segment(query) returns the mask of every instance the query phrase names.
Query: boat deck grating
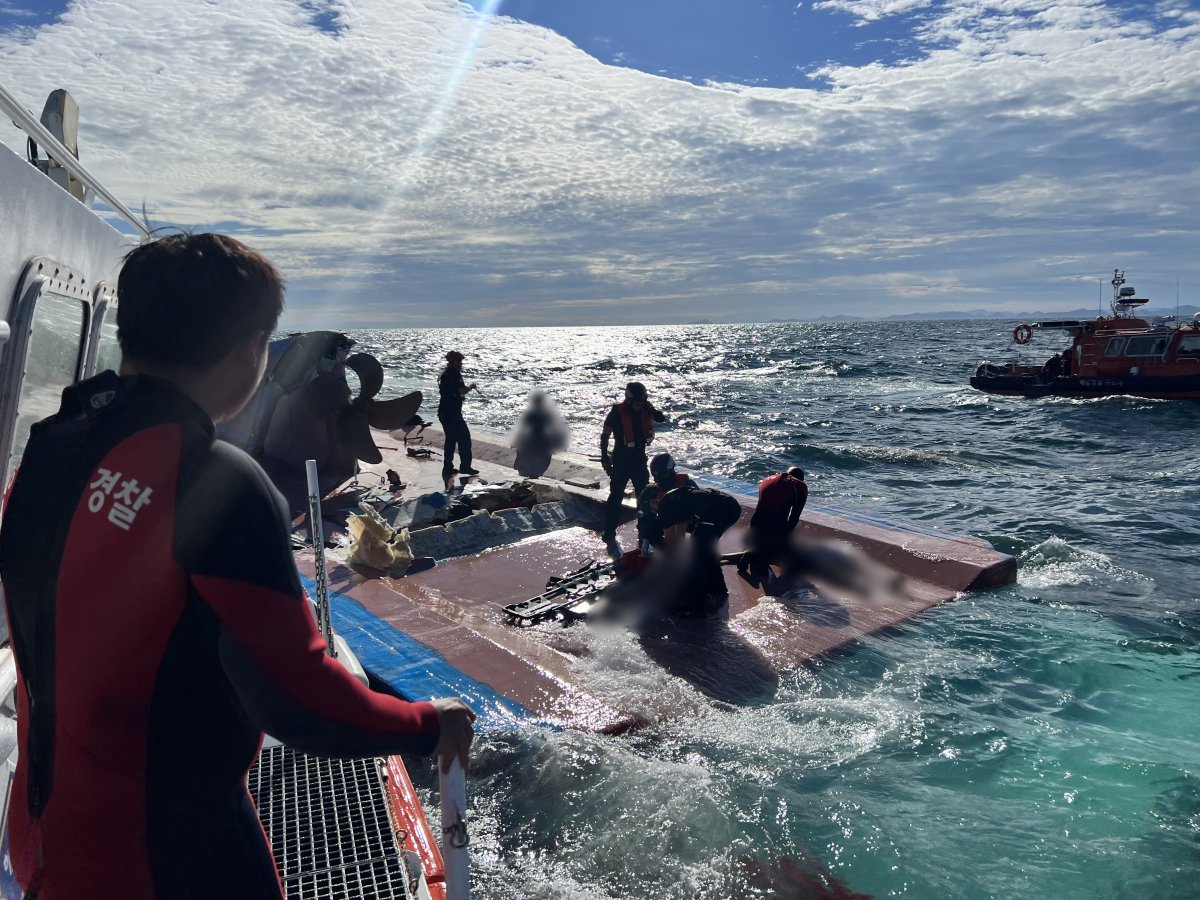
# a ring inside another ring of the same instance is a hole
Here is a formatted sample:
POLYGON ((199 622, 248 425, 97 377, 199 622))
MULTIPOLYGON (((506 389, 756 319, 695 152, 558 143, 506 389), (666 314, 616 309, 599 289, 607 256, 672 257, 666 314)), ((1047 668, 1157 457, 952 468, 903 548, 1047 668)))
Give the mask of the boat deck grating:
POLYGON ((413 897, 403 850, 398 841, 389 814, 386 784, 375 759, 327 759, 309 756, 281 745, 264 749, 249 775, 249 788, 270 843, 288 900, 315 900, 319 898, 340 898, 394 900, 413 897))

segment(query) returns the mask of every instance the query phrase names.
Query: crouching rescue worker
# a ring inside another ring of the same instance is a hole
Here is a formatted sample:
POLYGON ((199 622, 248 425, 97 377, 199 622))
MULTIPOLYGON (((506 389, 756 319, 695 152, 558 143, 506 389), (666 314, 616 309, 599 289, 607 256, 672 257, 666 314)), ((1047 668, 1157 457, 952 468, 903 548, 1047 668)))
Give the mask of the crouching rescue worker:
POLYGON ((654 482, 645 489, 639 499, 639 535, 648 552, 660 551, 670 554, 680 549, 686 532, 691 534, 691 558, 689 571, 675 612, 696 615, 716 612, 728 601, 728 593, 721 567, 718 546, 720 538, 741 516, 741 506, 733 496, 718 490, 700 487, 685 474, 676 472, 673 457, 663 452, 650 461, 649 470, 654 482))
POLYGON ((622 501, 626 487, 632 482, 635 498, 640 496, 649 482, 646 447, 654 438, 654 424, 664 422, 667 417, 649 403, 645 386, 639 382, 629 382, 625 389, 625 398, 622 403, 612 406, 603 423, 601 438, 601 465, 610 478, 610 492, 607 500, 602 538, 608 544, 615 542, 615 532, 620 520, 622 501), (609 449, 610 436, 614 442, 611 455, 609 449))
POLYGON ((808 498, 808 490, 803 469, 794 465, 784 472, 771 475, 760 482, 758 502, 747 532, 747 551, 738 562, 739 573, 758 584, 770 578, 770 565, 782 559, 786 554, 790 537, 798 522, 808 498))
POLYGON ((59 412, 33 426, 0 529, 0 568, 18 671, 18 762, 9 800, 8 823, 13 871, 27 896, 87 898, 281 898, 281 882, 245 781, 266 732, 307 753, 351 757, 412 752, 466 760, 475 713, 457 698, 412 703, 368 690, 327 654, 294 566, 283 499, 249 455, 213 437, 214 425, 234 415, 250 397, 264 372, 268 340, 283 306, 280 273, 260 254, 226 236, 174 234, 132 250, 119 277, 120 375, 110 370, 65 390, 59 412))

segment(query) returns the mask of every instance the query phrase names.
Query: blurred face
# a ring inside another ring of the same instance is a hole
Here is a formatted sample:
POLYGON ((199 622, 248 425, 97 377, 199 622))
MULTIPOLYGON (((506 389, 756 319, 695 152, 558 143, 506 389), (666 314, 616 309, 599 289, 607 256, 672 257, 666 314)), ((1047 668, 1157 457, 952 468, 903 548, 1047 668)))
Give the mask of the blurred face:
POLYGON ((633 396, 627 391, 625 396, 627 401, 634 409, 640 411, 645 407, 645 400, 642 398, 633 396))

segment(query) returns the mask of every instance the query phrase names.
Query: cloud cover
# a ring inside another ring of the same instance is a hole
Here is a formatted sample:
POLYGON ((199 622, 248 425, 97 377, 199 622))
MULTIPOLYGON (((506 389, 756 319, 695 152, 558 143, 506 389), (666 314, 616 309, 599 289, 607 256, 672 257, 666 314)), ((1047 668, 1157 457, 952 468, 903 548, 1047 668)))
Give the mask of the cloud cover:
POLYGON ((943 309, 1078 306, 1096 298, 1095 278, 1117 265, 1129 267, 1138 289, 1162 297, 1180 278, 1186 303, 1200 296, 1200 266, 1194 260, 1200 213, 1200 13, 1183 3, 1157 3, 1134 14, 1096 0, 956 0, 931 6, 908 0, 825 0, 812 7, 865 22, 903 14, 918 52, 902 65, 822 66, 809 89, 693 84, 602 64, 553 32, 446 0, 79 0, 52 24, 0 34, 0 70, 8 86, 35 108, 53 87, 68 86, 80 103, 83 159, 131 207, 145 201, 153 221, 230 231, 270 254, 290 277, 288 325, 356 327, 747 320, 943 309))

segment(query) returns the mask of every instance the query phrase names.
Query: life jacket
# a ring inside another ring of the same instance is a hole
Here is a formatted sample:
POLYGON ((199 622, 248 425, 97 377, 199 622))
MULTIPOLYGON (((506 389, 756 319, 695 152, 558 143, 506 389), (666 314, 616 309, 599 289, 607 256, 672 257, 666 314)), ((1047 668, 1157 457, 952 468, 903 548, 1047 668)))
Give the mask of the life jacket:
POLYGON ((685 488, 691 480, 686 474, 676 473, 672 484, 665 486, 653 482, 644 489, 638 499, 638 524, 639 544, 651 548, 661 546, 663 541, 663 531, 659 518, 659 505, 663 498, 673 490, 685 488))
MULTIPOLYGON (((638 445, 634 437, 633 411, 629 405, 628 400, 614 406, 620 417, 622 429, 622 434, 617 446, 629 449, 638 449, 638 445)), ((641 421, 644 441, 641 448, 652 441, 655 435, 653 428, 653 419, 648 408, 641 413, 641 421)))
POLYGON ((660 502, 666 494, 673 490, 684 488, 689 484, 690 480, 688 474, 676 472, 674 476, 674 481, 670 486, 666 487, 654 482, 658 489, 651 502, 652 506, 656 511, 660 502))

